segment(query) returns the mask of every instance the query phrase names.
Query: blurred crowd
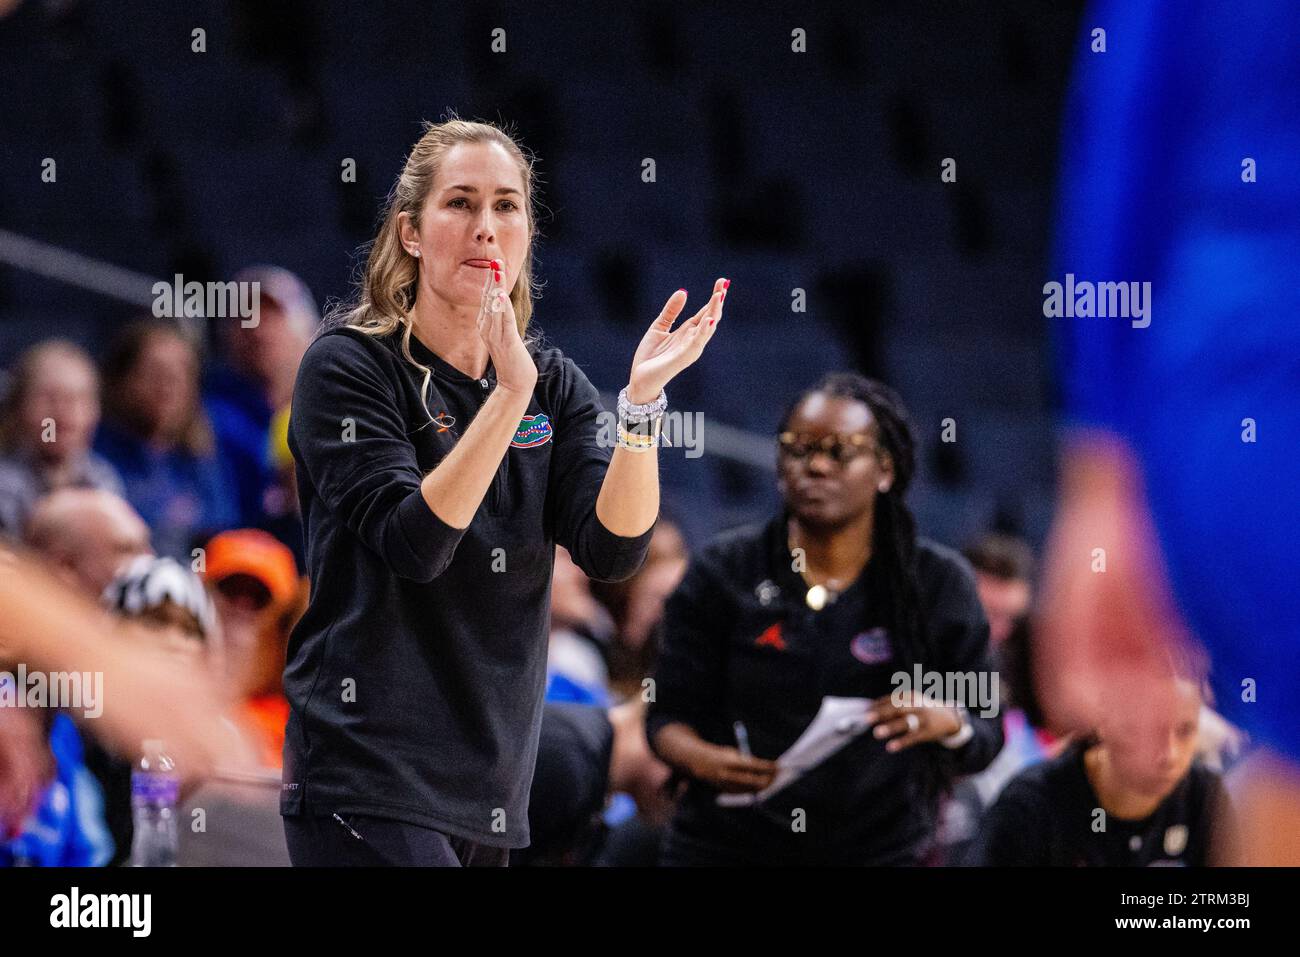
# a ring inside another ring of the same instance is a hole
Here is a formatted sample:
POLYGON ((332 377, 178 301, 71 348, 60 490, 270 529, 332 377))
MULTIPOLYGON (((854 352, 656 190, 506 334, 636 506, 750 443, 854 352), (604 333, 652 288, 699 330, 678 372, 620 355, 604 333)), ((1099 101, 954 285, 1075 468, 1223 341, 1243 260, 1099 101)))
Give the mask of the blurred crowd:
MULTIPOLYGON (((320 321, 313 298, 302 282, 281 268, 257 267, 235 277, 261 285, 260 322, 251 329, 231 321, 206 341, 187 324, 149 317, 126 324, 107 344, 98 362, 79 344, 54 338, 31 346, 9 368, 0 418, 0 530, 6 555, 41 561, 68 589, 98 603, 106 613, 138 624, 179 667, 203 672, 222 690, 225 725, 242 755, 241 767, 258 769, 266 786, 260 812, 275 814, 287 705, 280 682, 291 633, 308 599, 293 462, 287 447, 288 406, 296 369, 320 321)), ((655 674, 665 603, 688 569, 689 545, 667 515, 659 521, 646 565, 630 581, 590 582, 561 548, 555 558, 546 707, 530 809, 531 848, 513 855, 516 864, 654 865, 683 782, 655 753, 646 737, 647 678, 655 674)), ((128 861, 132 842, 131 771, 140 755, 100 736, 96 721, 68 710, 0 708, 0 864, 113 866, 128 861)), ((1029 613, 1034 600, 1035 556, 1024 540, 991 534, 967 547, 1002 681, 1004 747, 986 770, 960 778, 945 800, 932 859, 935 864, 997 862, 999 849, 986 846, 1001 793, 1029 768, 1060 757, 1071 745, 1106 748, 1107 742, 1051 734, 1034 694, 1029 613)), ((1166 757, 1171 769, 1156 787, 1172 793, 1194 770, 1219 774, 1242 748, 1240 736, 1213 713, 1201 680, 1184 671, 1191 690, 1169 706, 1192 710, 1195 726, 1166 757)), ((283 858, 276 847, 242 862, 253 864, 283 858)), ((12 673, 19 662, 5 659, 0 647, 0 671, 12 673)), ((1122 770, 1107 779, 1121 791, 1122 770)))
MULTIPOLYGON (((213 679, 228 701, 230 733, 241 738, 247 760, 238 764, 278 775, 288 705, 280 688, 287 642, 307 599, 293 469, 287 446, 288 406, 297 366, 320 321, 306 285, 287 271, 266 267, 243 272, 237 281, 261 283, 259 323, 215 328, 216 342, 207 344, 191 324, 148 316, 128 323, 107 344, 98 362, 77 343, 54 338, 32 345, 7 370, 0 439, 0 534, 12 552, 40 560, 71 589, 99 603, 111 614, 143 624, 177 663, 213 679)), ((0 861, 40 864, 118 864, 129 858, 132 833, 130 777, 139 754, 114 749, 98 739, 95 721, 52 709, 0 710, 0 776, 11 783, 0 806, 0 861), (19 787, 19 767, 36 768, 37 787, 19 787)), ((17 663, 0 661, 0 669, 12 673, 17 663)))

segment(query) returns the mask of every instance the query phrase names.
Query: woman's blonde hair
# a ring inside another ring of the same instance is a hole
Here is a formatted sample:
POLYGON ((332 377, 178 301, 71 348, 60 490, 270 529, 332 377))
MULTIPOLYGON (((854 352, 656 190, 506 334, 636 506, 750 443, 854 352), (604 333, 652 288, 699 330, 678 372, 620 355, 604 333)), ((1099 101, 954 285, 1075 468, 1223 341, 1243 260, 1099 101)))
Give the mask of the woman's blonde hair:
POLYGON ((453 114, 441 123, 424 122, 424 132, 408 154, 401 172, 384 203, 379 231, 370 245, 365 269, 353 301, 334 304, 328 311, 320 332, 342 325, 380 338, 400 330, 402 352, 407 361, 424 372, 420 398, 426 404, 432 369, 416 361, 409 350, 413 327, 409 314, 414 305, 417 290, 418 262, 402 244, 399 227, 399 213, 408 212, 412 225, 418 230, 422 212, 448 151, 457 144, 494 143, 503 147, 517 162, 524 187, 524 207, 529 226, 529 241, 519 278, 510 296, 521 337, 527 342, 534 295, 538 291, 533 278, 534 242, 538 234, 532 156, 508 131, 487 122, 461 120, 453 114))

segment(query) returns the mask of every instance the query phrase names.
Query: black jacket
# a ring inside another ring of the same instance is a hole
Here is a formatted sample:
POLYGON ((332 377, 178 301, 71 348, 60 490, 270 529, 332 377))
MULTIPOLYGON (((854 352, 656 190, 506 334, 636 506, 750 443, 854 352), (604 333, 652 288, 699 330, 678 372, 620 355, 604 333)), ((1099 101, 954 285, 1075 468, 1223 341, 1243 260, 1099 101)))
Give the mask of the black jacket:
POLYGON ((496 385, 491 367, 481 381, 467 377, 411 337, 412 355, 433 370, 426 414, 419 398, 423 373, 402 357, 397 335, 380 338, 342 327, 323 334, 309 347, 298 373, 289 431, 305 528, 311 604, 290 638, 284 684, 291 711, 286 733, 282 814, 356 812, 401 819, 495 846, 516 848, 528 845, 527 800, 535 763, 543 699, 554 544, 566 545, 579 567, 598 580, 630 577, 643 563, 653 529, 634 539, 613 535, 597 520, 594 505, 612 452, 596 442, 601 407, 596 390, 579 369, 556 349, 534 350, 539 376, 533 401, 470 527, 456 530, 435 516, 420 494, 420 481, 448 453, 496 385))
POLYGON ((1219 775, 1197 762, 1149 817, 1138 821, 1106 816, 1083 765, 1086 746, 1076 742, 1055 758, 1032 765, 1007 784, 981 823, 972 861, 981 866, 1201 866, 1209 864, 1209 853, 1231 810, 1219 775))
MULTIPOLYGON (((901 669, 885 626, 888 599, 878 562, 870 561, 856 582, 819 613, 806 607, 803 577, 792 568, 784 514, 767 523, 726 532, 695 558, 666 608, 663 647, 647 716, 650 741, 667 723, 684 722, 709 742, 735 746, 734 721, 744 722, 753 755, 775 760, 805 731, 826 696, 878 698, 893 692, 892 674, 901 669)), ((1000 719, 970 707, 974 736, 955 751, 930 742, 892 754, 868 731, 781 792, 752 808, 718 808, 715 789, 692 780, 672 822, 678 845, 692 847, 691 857, 743 864, 917 863, 931 838, 937 810, 922 786, 921 761, 927 751, 963 774, 986 768, 1004 743, 1000 719), (800 809, 806 831, 792 827, 800 809)), ((969 567, 956 552, 922 539, 916 553, 924 621, 943 657, 922 665, 928 671, 995 672, 988 646, 988 628, 969 567)))

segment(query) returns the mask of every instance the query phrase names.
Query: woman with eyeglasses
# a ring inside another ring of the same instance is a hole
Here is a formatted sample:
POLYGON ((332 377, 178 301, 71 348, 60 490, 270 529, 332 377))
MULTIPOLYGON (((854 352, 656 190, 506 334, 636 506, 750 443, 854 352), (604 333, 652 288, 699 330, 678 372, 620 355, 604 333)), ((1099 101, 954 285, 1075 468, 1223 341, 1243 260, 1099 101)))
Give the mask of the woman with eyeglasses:
POLYGON ((726 532, 697 556, 666 607, 663 646, 646 727, 654 751, 688 781, 664 844, 664 865, 870 865, 923 863, 932 843, 938 800, 954 775, 982 770, 1003 745, 987 631, 972 572, 959 554, 918 537, 904 497, 914 472, 914 444, 905 409, 892 389, 856 374, 836 373, 797 398, 779 426, 778 484, 785 506, 767 522, 726 532), (849 698, 830 726, 828 754, 814 755, 798 767, 777 760, 808 730, 827 698, 849 698), (945 695, 941 688, 984 689, 984 694, 945 695))

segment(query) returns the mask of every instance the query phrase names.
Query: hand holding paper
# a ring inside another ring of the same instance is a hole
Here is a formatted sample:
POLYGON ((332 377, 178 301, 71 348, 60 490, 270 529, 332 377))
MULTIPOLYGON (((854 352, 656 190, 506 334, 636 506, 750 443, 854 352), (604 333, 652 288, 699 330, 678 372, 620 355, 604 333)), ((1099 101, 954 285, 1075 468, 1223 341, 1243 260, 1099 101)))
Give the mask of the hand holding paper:
POLYGON ((826 696, 810 725, 789 749, 777 759, 778 771, 772 783, 762 791, 751 794, 720 794, 717 799, 718 805, 727 807, 746 806, 766 800, 830 757, 871 726, 867 716, 873 702, 867 698, 837 697, 826 696))

